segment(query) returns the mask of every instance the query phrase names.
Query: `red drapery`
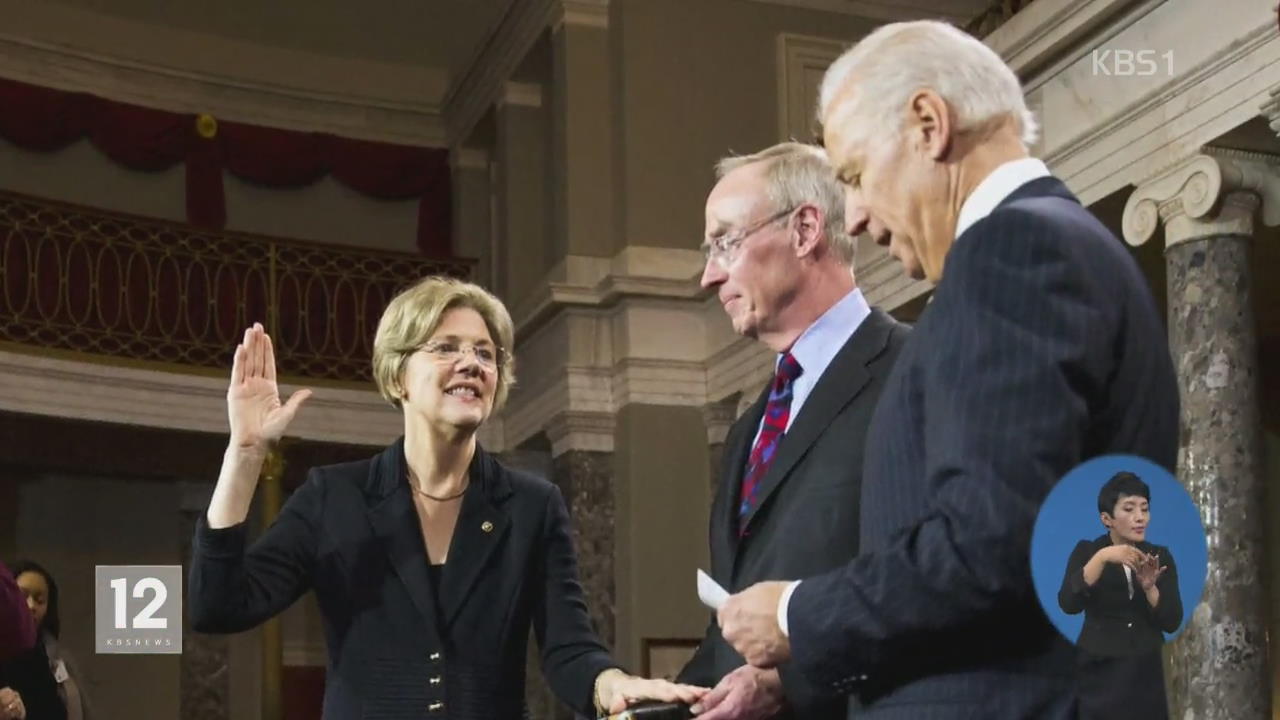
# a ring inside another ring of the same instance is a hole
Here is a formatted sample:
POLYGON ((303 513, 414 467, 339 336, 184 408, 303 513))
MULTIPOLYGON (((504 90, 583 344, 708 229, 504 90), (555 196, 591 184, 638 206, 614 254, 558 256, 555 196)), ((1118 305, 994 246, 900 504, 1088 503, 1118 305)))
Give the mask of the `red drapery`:
POLYGON ((244 180, 272 187, 296 187, 313 183, 328 174, 356 192, 380 199, 419 199, 418 246, 430 258, 450 258, 450 177, 447 151, 336 137, 330 134, 291 131, 224 121, 211 122, 207 116, 173 113, 120 103, 85 94, 60 91, 0 78, 0 136, 25 149, 46 152, 58 150, 86 137, 95 147, 118 164, 140 171, 161 171, 181 162, 186 168, 186 206, 189 223, 221 229, 227 221, 222 176, 224 170, 244 180))

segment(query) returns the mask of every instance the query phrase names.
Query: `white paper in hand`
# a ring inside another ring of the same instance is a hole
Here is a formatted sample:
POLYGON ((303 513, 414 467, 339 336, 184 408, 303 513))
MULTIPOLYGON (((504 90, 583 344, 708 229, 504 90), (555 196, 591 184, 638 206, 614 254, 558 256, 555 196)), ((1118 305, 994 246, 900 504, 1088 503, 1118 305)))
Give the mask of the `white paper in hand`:
POLYGON ((705 572, 699 568, 697 572, 697 588, 700 601, 709 608, 718 611, 729 597, 729 593, 705 572))

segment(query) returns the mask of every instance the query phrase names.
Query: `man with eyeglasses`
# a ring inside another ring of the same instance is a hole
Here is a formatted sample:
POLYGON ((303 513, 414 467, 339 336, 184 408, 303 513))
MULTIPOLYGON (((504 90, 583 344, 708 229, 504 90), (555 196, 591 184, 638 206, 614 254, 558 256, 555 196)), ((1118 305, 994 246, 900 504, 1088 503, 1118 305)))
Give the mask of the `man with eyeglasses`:
MULTIPOLYGON (((718 181, 706 203, 705 267, 701 285, 715 290, 737 333, 758 340, 777 354, 774 378, 729 432, 710 523, 711 575, 732 593, 764 580, 800 577, 837 568, 856 556, 863 442, 877 398, 909 329, 869 305, 856 286, 853 270, 854 238, 845 233, 843 193, 821 148, 786 142, 750 156, 725 158, 717 167, 718 181)), ((739 720, 770 717, 845 720, 848 710, 847 698, 810 684, 784 666, 770 671, 753 668, 725 642, 713 615, 698 651, 680 675, 681 682, 714 687, 693 710, 706 720, 739 720)))

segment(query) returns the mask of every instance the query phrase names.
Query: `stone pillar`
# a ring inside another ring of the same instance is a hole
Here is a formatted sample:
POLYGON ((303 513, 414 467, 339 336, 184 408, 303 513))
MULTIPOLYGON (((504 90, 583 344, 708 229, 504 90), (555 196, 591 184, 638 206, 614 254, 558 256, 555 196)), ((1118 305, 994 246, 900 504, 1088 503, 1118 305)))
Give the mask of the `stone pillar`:
POLYGON ((1181 400, 1180 438, 1177 473, 1200 510, 1208 541, 1208 575, 1202 601, 1183 633, 1172 646, 1168 682, 1173 717, 1193 717, 1199 720, 1261 720, 1269 716, 1270 696, 1267 681, 1267 617, 1264 587, 1263 461, 1258 396, 1257 336, 1250 294, 1249 253, 1257 208, 1265 197, 1270 205, 1262 217, 1268 225, 1280 224, 1280 166, 1264 155, 1208 149, 1139 187, 1127 201, 1123 221, 1125 240, 1135 246, 1150 240, 1163 220, 1168 273, 1169 341, 1178 377, 1181 400))
POLYGON ((548 198, 550 191, 548 180, 548 128, 542 100, 543 90, 541 84, 508 82, 498 103, 496 114, 496 234, 503 256, 493 258, 495 280, 493 288, 509 306, 518 305, 534 292, 547 270, 548 198))
POLYGON ((549 248, 556 263, 567 255, 610 257, 617 252, 615 214, 614 148, 616 123, 600 121, 608 116, 613 99, 609 27, 609 0, 561 0, 563 6, 551 32, 552 80, 549 90, 551 129, 551 242, 549 248))
MULTIPOLYGON (((229 636, 195 633, 191 628, 188 615, 184 612, 183 625, 183 650, 180 660, 180 716, 185 720, 228 720, 230 716, 229 647, 229 636)), ((197 520, 206 510, 213 487, 209 484, 190 483, 184 485, 181 509, 184 521, 181 548, 184 570, 190 570, 191 544, 197 520)))
POLYGON ((615 604, 614 561, 615 505, 613 486, 613 416, 606 413, 565 411, 553 418, 547 432, 552 444, 552 466, 551 479, 562 491, 571 516, 574 543, 578 558, 579 572, 594 625, 602 641, 611 647, 615 640, 615 604))
POLYGON ((456 256, 478 260, 472 280, 486 287, 493 288, 492 243, 492 229, 493 201, 489 154, 487 150, 468 147, 456 147, 451 150, 452 196, 452 249, 456 256))

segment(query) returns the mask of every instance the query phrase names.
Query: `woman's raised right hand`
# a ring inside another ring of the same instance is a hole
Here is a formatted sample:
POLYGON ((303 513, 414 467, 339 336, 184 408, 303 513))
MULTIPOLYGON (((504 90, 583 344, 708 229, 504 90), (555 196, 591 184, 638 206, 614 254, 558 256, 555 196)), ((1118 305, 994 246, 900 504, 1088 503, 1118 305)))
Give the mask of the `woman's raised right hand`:
POLYGON ((297 390, 285 403, 281 402, 276 381, 276 367, 272 342, 260 323, 255 323, 253 327, 247 329, 242 342, 235 350, 231 380, 227 395, 232 448, 265 450, 268 445, 280 439, 301 405, 313 392, 308 389, 297 390))

